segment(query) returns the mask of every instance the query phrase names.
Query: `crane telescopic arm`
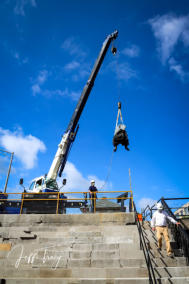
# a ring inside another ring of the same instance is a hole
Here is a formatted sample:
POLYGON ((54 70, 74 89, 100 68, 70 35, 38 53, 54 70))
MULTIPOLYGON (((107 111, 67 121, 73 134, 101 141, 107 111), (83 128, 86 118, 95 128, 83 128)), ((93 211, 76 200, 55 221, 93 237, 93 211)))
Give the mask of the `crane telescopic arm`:
POLYGON ((81 115, 94 84, 96 77, 101 66, 108 49, 112 41, 116 39, 118 35, 118 31, 115 31, 107 37, 103 44, 100 52, 92 70, 88 80, 82 92, 79 100, 70 121, 67 129, 65 133, 62 138, 61 143, 59 144, 57 152, 53 161, 51 167, 47 176, 48 179, 55 179, 57 178, 58 170, 59 172, 59 176, 61 177, 63 171, 66 163, 71 146, 76 136, 78 129, 78 123, 81 115))

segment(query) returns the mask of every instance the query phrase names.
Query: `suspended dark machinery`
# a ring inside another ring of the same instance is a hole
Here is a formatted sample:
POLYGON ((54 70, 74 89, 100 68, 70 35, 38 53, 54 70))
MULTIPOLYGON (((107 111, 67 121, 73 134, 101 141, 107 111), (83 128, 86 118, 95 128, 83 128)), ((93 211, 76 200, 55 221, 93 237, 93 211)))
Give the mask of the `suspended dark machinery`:
POLYGON ((126 131, 126 126, 123 122, 123 120, 121 110, 121 102, 118 102, 118 112, 117 117, 115 130, 113 140, 114 152, 116 152, 117 148, 118 145, 120 144, 124 146, 127 151, 129 151, 128 144, 129 146, 129 141, 127 132, 126 131), (119 124, 119 120, 120 118, 120 122, 119 124))

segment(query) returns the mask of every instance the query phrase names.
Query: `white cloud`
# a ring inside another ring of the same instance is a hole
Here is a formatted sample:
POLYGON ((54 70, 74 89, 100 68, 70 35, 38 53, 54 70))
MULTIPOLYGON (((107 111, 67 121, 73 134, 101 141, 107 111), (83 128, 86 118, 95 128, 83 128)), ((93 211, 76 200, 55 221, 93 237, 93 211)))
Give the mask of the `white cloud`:
MULTIPOLYGON (((8 173, 8 169, 9 163, 10 162, 7 156, 4 157, 4 156, 0 156, 0 170, 0 175, 3 175, 8 173)), ((0 152, 0 155, 3 153, 1 152, 0 152)))
POLYGON ((46 89, 42 90, 41 87, 38 91, 38 86, 34 86, 36 85, 32 86, 32 87, 36 88, 35 93, 40 93, 44 96, 48 98, 52 97, 53 96, 58 96, 67 97, 74 101, 78 101, 79 98, 81 94, 78 90, 78 92, 74 91, 69 91, 67 87, 65 90, 55 89, 57 90, 52 90, 46 89))
POLYGON ((130 45, 130 46, 124 49, 123 49, 121 53, 127 56, 132 58, 137 57, 139 56, 140 52, 140 50, 138 46, 134 45, 130 45))
POLYGON ((31 87, 32 93, 34 96, 38 94, 40 94, 48 98, 52 97, 53 96, 57 96, 68 97, 72 99, 73 101, 77 101, 80 96, 81 92, 80 91, 76 91, 68 90, 68 88, 63 89, 65 90, 57 89, 53 90, 42 88, 44 84, 47 80, 48 78, 51 74, 52 73, 46 70, 41 70, 38 75, 36 79, 33 80, 33 84, 31 87))
POLYGON ((72 61, 64 66, 64 69, 67 71, 71 71, 79 68, 80 67, 80 63, 77 61, 73 61, 75 60, 72 61))
POLYGON ((35 95, 41 92, 41 88, 40 88, 39 84, 36 84, 32 85, 31 89, 32 87, 32 91, 33 95, 35 95))
POLYGON ((81 58, 79 62, 79 60, 73 60, 64 66, 64 71, 69 74, 69 79, 71 73, 71 79, 76 82, 85 78, 90 75, 90 67, 89 63, 85 63, 81 58))
POLYGON ((81 94, 81 92, 77 91, 79 92, 72 91, 69 93, 69 97, 74 101, 78 101, 79 98, 81 94))
POLYGON ((150 20, 149 22, 151 26, 154 33, 155 38, 157 39, 157 43, 158 47, 157 48, 163 65, 168 65, 170 71, 174 71, 181 80, 184 81, 189 78, 189 73, 184 70, 182 62, 182 57, 181 53, 187 48, 189 47, 189 15, 183 16, 178 17, 174 15, 164 15, 162 16, 158 16, 150 20), (182 43, 179 48, 179 50, 175 50, 179 43, 182 43), (175 56, 177 59, 176 61, 175 56))
POLYGON ((74 82, 78 82, 79 80, 86 79, 86 77, 90 75, 90 71, 91 67, 89 62, 91 60, 85 61, 87 54, 86 48, 82 46, 82 45, 78 40, 78 39, 74 37, 70 37, 66 39, 65 40, 61 46, 62 49, 68 53, 72 58, 71 62, 67 63, 64 67, 64 72, 69 74, 69 79, 71 78, 74 82))
POLYGON ((37 161, 37 156, 39 152, 44 152, 46 149, 45 145, 42 141, 35 137, 31 135, 24 136, 24 135, 21 130, 22 129, 19 129, 13 132, 0 128, 0 143, 6 150, 10 152, 14 152, 15 157, 18 158, 21 162, 25 169, 32 169, 35 165, 37 161))
POLYGON ((86 51, 84 51, 81 45, 75 37, 70 37, 66 39, 65 40, 60 47, 71 55, 73 56, 74 55, 81 59, 82 58, 86 57, 86 51))
POLYGON ((155 204, 156 204, 157 201, 150 198, 143 198, 139 200, 138 203, 138 207, 142 209, 145 209, 148 204, 150 207, 155 204))
POLYGON ((25 16, 25 10, 26 6, 36 7, 37 5, 36 6, 36 1, 34 0, 16 0, 16 4, 14 8, 14 13, 17 15, 25 16))
POLYGON ((170 71, 172 71, 176 72, 176 73, 183 82, 184 80, 189 78, 189 73, 185 72, 183 69, 182 65, 177 62, 174 58, 170 58, 169 63, 169 67, 170 71))
POLYGON ((28 58, 26 57, 22 57, 18 51, 11 51, 11 53, 14 59, 15 58, 17 61, 19 65, 20 63, 20 65, 28 63, 28 58))
POLYGON ((127 81, 132 78, 135 77, 137 77, 137 75, 135 71, 126 63, 122 63, 120 64, 119 65, 119 75, 117 75, 121 78, 120 79, 127 81))
POLYGON ((174 51, 175 47, 180 39, 187 47, 189 44, 189 15, 185 16, 178 17, 171 15, 164 15, 162 16, 158 16, 153 19, 152 19, 148 22, 150 23, 155 36, 158 42, 158 50, 163 64, 166 63, 166 62, 174 51))
POLYGON ((43 85, 41 84, 45 84, 44 83, 47 79, 48 75, 48 71, 47 70, 43 70, 41 71, 40 71, 38 76, 37 79, 38 84, 43 85))
POLYGON ((111 69, 118 77, 120 80, 127 81, 132 78, 136 78, 137 76, 137 74, 135 70, 133 70, 127 62, 123 62, 119 64, 114 61, 112 61, 106 69, 107 70, 111 69), (117 64, 117 68, 115 67, 117 64))
POLYGON ((32 92, 34 96, 35 95, 39 93, 41 93, 41 87, 45 82, 47 79, 49 75, 49 72, 46 70, 41 70, 38 75, 36 79, 35 78, 34 83, 31 88, 32 88, 32 92))
POLYGON ((13 57, 15 61, 20 65, 22 65, 28 63, 29 60, 28 57, 27 57, 22 54, 21 53, 21 52, 12 48, 8 42, 4 41, 3 43, 2 41, 2 44, 6 52, 13 57))
MULTIPOLYGON (((105 182, 94 175, 89 175, 86 177, 83 176, 81 172, 77 169, 73 163, 69 162, 67 162, 64 171, 64 178, 68 179, 67 180, 67 184, 64 186, 64 190, 65 192, 68 191, 68 192, 75 191, 88 191, 88 189, 90 185, 90 180, 94 179, 95 181, 96 187, 99 189, 103 186, 105 182)), ((108 186, 107 184, 106 186, 108 186)))
POLYGON ((82 65, 82 66, 79 70, 79 72, 73 74, 72 76, 72 80, 76 82, 78 82, 78 81, 83 79, 90 75, 89 68, 88 66, 82 65))

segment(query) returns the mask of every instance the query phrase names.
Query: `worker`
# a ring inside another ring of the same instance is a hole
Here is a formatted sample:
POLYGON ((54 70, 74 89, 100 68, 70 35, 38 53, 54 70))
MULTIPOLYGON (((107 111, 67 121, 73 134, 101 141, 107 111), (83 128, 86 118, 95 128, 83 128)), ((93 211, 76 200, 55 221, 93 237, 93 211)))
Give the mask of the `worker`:
POLYGON ((94 209, 96 205, 96 199, 97 197, 96 192, 98 191, 95 185, 95 180, 91 180, 91 184, 88 190, 89 192, 89 198, 91 198, 91 212, 94 212, 94 209))
POLYGON ((166 213, 168 212, 163 211, 163 206, 161 203, 157 203, 157 211, 153 214, 151 222, 151 226, 153 231, 157 230, 156 231, 156 232, 158 243, 158 250, 161 251, 162 247, 162 237, 163 235, 166 243, 167 256, 172 257, 173 257, 173 253, 170 245, 170 241, 168 232, 167 221, 168 220, 174 224, 179 225, 181 224, 175 220, 166 213))

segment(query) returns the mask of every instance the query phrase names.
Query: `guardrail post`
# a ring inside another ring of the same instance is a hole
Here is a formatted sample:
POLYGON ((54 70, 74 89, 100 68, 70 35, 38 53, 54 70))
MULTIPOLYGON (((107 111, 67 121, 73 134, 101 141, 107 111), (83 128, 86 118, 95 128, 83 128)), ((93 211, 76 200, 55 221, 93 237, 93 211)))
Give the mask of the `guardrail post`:
POLYGON ((21 196, 22 198, 21 202, 20 215, 22 214, 23 205, 24 199, 24 197, 25 193, 23 192, 21 196))
POLYGON ((96 193, 95 191, 94 198, 94 213, 96 213, 96 193))
POLYGON ((59 205, 59 201, 60 193, 59 191, 58 194, 57 203, 56 214, 58 214, 59 205))

